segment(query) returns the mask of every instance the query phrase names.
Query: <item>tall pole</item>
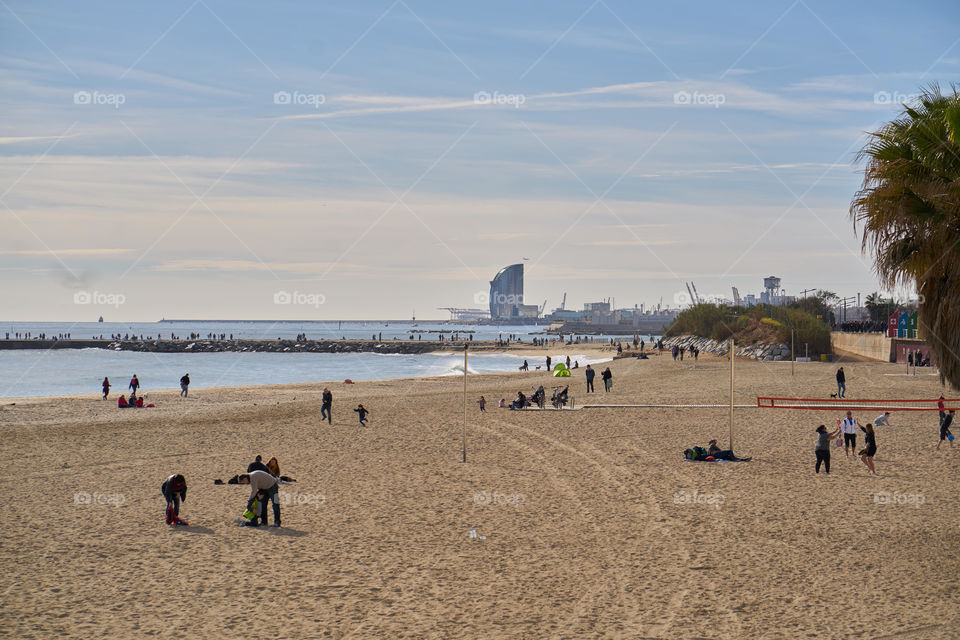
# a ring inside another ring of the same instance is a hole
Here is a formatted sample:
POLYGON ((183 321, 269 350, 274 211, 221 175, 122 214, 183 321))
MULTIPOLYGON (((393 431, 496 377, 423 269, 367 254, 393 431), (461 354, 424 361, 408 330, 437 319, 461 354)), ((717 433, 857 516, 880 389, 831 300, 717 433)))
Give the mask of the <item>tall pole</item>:
POLYGON ((791 375, 795 375, 795 363, 796 359, 795 354, 795 329, 791 327, 791 375))
POLYGON ((733 449, 733 423, 734 401, 734 347, 735 345, 734 340, 731 336, 730 343, 730 400, 729 423, 729 447, 732 452, 733 449))
POLYGON ((465 342, 464 347, 464 375, 463 379, 464 385, 464 407, 462 433, 462 462, 466 463, 467 459, 466 436, 467 414, 467 384, 468 362, 468 346, 465 342))

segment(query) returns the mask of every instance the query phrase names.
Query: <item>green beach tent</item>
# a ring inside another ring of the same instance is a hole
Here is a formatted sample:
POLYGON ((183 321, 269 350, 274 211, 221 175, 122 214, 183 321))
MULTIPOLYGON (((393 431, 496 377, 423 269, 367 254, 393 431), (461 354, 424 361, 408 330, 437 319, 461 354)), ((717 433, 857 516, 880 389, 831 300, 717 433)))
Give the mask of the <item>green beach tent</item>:
POLYGON ((571 376, 571 372, 569 371, 564 363, 557 363, 554 368, 553 373, 554 377, 567 377, 571 376))

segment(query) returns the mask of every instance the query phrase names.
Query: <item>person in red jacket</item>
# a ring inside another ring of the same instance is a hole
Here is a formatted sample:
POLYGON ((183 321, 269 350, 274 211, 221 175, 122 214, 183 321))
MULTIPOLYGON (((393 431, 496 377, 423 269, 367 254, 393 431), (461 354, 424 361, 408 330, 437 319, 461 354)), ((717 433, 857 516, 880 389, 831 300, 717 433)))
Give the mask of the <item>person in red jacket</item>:
POLYGON ((138 408, 143 408, 144 406, 144 401, 143 397, 138 397, 136 401, 136 405, 134 405, 138 408))
POLYGON ((126 399, 123 395, 121 395, 118 400, 118 408, 127 408, 129 405, 126 399))

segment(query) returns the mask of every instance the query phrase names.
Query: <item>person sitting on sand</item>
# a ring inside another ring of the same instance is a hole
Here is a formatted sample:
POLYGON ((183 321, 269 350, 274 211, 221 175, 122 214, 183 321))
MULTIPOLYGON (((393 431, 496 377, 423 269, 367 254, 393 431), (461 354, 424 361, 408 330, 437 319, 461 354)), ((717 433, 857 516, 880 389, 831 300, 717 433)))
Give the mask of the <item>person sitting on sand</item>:
POLYGON ((278 461, 276 457, 271 457, 266 466, 269 473, 275 477, 279 478, 281 474, 280 473, 280 469, 278 461))
POLYGON ((733 460, 736 458, 731 450, 722 450, 718 447, 717 440, 713 439, 708 444, 707 455, 714 457, 715 460, 733 460))
POLYGON ((126 399, 122 394, 118 399, 118 408, 127 408, 130 406, 129 405, 126 399))
POLYGON ((523 409, 527 404, 527 399, 525 395, 520 391, 518 391, 517 399, 511 403, 510 408, 512 410, 516 410, 523 409))
POLYGON ((360 426, 367 427, 366 421, 366 417, 370 412, 364 408, 363 404, 359 404, 357 408, 353 410, 358 414, 360 426))
POLYGON ((161 485, 161 492, 166 502, 166 524, 186 524, 179 517, 179 512, 180 502, 185 500, 187 487, 185 479, 182 474, 175 474, 168 477, 161 485))
POLYGON ((249 484, 251 488, 251 493, 247 503, 247 510, 252 510, 254 501, 259 499, 259 513, 255 513, 253 518, 249 522, 245 522, 243 526, 260 526, 262 521, 263 526, 267 526, 267 501, 273 502, 274 527, 281 526, 280 508, 278 492, 279 488, 279 480, 266 471, 256 470, 248 474, 240 475, 239 484, 249 484))
POLYGON ((135 407, 138 408, 143 408, 144 406, 144 401, 143 397, 137 397, 135 403, 135 407))
POLYGON ((250 473, 254 471, 268 471, 267 466, 263 464, 261 455, 257 455, 254 462, 250 463, 247 468, 247 473, 250 473))
POLYGON ((506 400, 503 398, 501 398, 500 402, 499 400, 498 408, 507 408, 506 400))

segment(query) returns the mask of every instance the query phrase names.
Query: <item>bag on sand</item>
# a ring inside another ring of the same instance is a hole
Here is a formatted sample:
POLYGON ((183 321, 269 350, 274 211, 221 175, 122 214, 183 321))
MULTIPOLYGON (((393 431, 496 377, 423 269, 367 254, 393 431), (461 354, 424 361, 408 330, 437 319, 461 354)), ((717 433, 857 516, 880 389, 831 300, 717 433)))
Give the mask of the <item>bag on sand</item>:
POLYGON ((259 507, 259 501, 255 499, 250 509, 245 510, 242 516, 248 520, 253 520, 254 516, 255 518, 259 507))

